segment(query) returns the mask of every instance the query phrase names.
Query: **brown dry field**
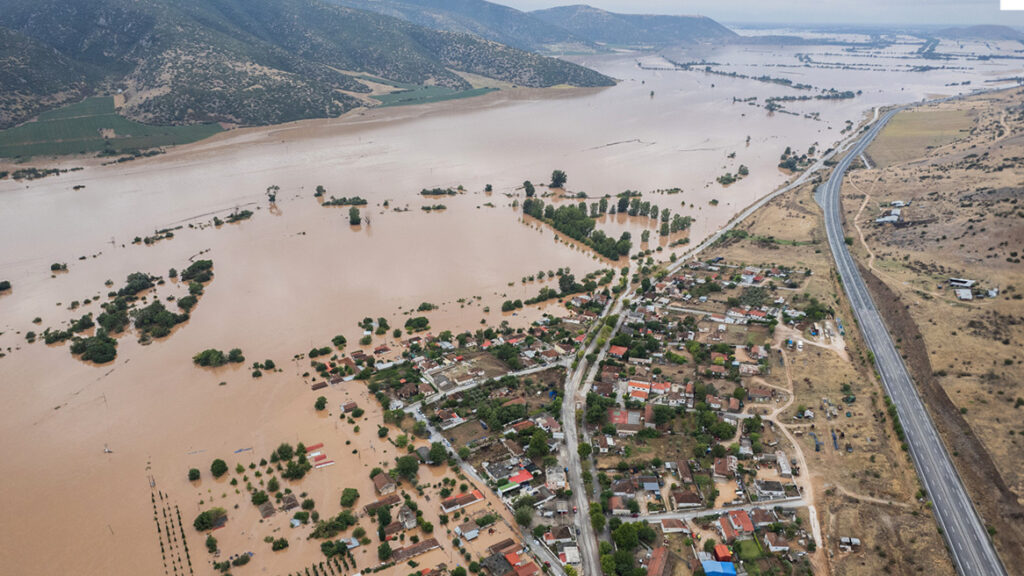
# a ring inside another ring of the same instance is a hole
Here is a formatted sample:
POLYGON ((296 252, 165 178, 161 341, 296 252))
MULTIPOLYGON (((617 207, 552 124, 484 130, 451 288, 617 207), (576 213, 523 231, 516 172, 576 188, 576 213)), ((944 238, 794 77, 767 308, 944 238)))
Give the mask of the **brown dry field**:
POLYGON ((1024 268, 1020 261, 1024 229, 1024 211, 1018 205, 1024 194, 1024 91, 1017 89, 925 107, 914 115, 937 118, 931 134, 924 121, 914 139, 891 135, 887 127, 868 153, 873 157, 896 141, 915 155, 880 170, 858 170, 850 174, 843 192, 847 235, 854 237, 853 253, 874 277, 875 300, 891 298, 890 329, 909 362, 919 385, 935 391, 925 396, 968 487, 980 487, 971 494, 985 521, 996 529, 995 541, 1008 566, 1022 559, 1024 477, 1020 435, 1024 433, 1018 399, 1024 396, 1024 357, 1019 350, 1024 338, 1024 302, 1020 300, 1024 282, 1024 268), (977 280, 983 289, 999 288, 998 297, 959 302, 946 282, 951 276, 977 280), (897 200, 913 202, 902 213, 908 225, 900 228, 873 223, 883 204, 897 200), (968 130, 936 147, 935 143, 953 115, 972 119, 968 130))
POLYGON ((940 147, 958 139, 971 129, 976 115, 973 111, 957 109, 946 109, 935 111, 924 109, 913 109, 900 114, 893 118, 885 129, 885 137, 877 140, 870 148, 869 156, 880 167, 884 168, 918 158, 922 147, 940 147))
MULTIPOLYGON (((763 377, 768 384, 787 389, 787 367, 795 389, 792 404, 778 415, 791 432, 802 431, 798 439, 808 467, 801 475, 811 474, 830 567, 833 574, 915 574, 923 570, 936 575, 954 574, 949 556, 935 551, 946 548, 927 505, 914 499, 919 486, 911 461, 896 440, 888 418, 876 413, 884 411, 881 386, 868 362, 865 345, 856 330, 848 304, 832 271, 833 261, 826 242, 820 208, 813 202, 813 183, 775 199, 739 227, 751 234, 751 238, 723 241, 724 247, 710 251, 712 256, 723 256, 728 262, 757 265, 780 265, 811 268, 813 274, 796 290, 777 289, 790 302, 801 308, 809 295, 834 308, 847 329, 845 339, 850 361, 843 360, 835 351, 808 345, 800 352, 787 350, 788 367, 779 366, 776 354, 772 357, 771 373, 763 377), (842 384, 850 384, 857 399, 848 409, 841 409, 838 418, 828 421, 821 407, 823 397, 841 406, 842 384), (813 439, 807 434, 810 424, 791 419, 800 404, 815 411, 814 430, 824 444, 821 452, 815 452, 813 439), (859 537, 865 545, 859 553, 843 553, 838 550, 838 539, 845 536, 859 537), (846 433, 837 452, 833 447, 830 430, 846 433), (771 235, 785 244, 754 239, 771 235), (852 454, 845 451, 847 441, 853 446, 852 454)), ((763 405, 752 404, 758 412, 773 411, 779 406, 770 403, 763 405)), ((793 457, 784 436, 777 434, 781 446, 793 457)))

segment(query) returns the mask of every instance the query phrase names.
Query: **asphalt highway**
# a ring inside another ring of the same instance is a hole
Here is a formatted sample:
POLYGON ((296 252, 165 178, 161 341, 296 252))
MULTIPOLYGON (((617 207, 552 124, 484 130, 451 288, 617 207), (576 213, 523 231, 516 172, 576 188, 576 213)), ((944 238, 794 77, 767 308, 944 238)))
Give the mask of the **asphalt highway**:
POLYGON ((852 160, 860 156, 886 123, 900 108, 886 113, 867 130, 861 138, 836 166, 829 179, 816 190, 816 200, 824 210, 827 236, 845 292, 848 296, 861 331, 875 359, 876 366, 887 392, 896 406, 910 452, 925 489, 933 504, 933 510, 947 542, 957 571, 964 576, 1001 576, 1007 574, 940 438, 854 262, 846 247, 840 212, 840 189, 845 174, 852 160))

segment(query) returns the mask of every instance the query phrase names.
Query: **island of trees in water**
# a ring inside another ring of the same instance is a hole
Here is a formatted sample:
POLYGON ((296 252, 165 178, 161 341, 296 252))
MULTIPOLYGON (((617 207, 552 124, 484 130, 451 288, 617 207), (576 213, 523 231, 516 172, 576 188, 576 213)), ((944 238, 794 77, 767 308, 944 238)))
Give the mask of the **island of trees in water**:
MULTIPOLYGON (((164 279, 142 272, 135 272, 127 275, 124 286, 117 290, 108 292, 108 301, 100 304, 102 311, 94 317, 92 312, 71 320, 66 328, 47 328, 40 336, 47 345, 71 340, 70 352, 82 360, 101 364, 115 360, 117 353, 117 337, 123 334, 129 327, 135 327, 141 343, 148 343, 154 339, 168 336, 173 328, 189 319, 189 312, 197 303, 206 283, 213 279, 213 260, 197 260, 179 274, 173 267, 167 275, 171 278, 178 278, 188 286, 189 294, 176 300, 181 313, 169 311, 161 300, 156 299, 144 306, 139 306, 140 294, 153 288, 164 279), (81 335, 94 328, 95 332, 92 336, 81 335)), ((31 344, 38 336, 33 332, 27 332, 26 337, 31 344)), ((80 304, 72 301, 71 309, 76 309, 80 304)))
MULTIPOLYGON (((688 229, 694 220, 690 217, 672 213, 669 208, 662 209, 648 201, 642 200, 639 192, 627 190, 614 198, 607 196, 589 204, 582 202, 555 207, 536 197, 534 187, 528 180, 523 187, 527 195, 522 205, 523 213, 548 224, 560 232, 587 245, 606 258, 613 260, 628 255, 632 247, 631 235, 625 231, 617 240, 596 229, 596 218, 606 214, 626 213, 630 216, 648 217, 660 222, 659 232, 662 237, 688 229)), ((551 182, 565 185, 565 174, 555 170, 551 182)), ((643 241, 648 241, 646 233, 643 241)))

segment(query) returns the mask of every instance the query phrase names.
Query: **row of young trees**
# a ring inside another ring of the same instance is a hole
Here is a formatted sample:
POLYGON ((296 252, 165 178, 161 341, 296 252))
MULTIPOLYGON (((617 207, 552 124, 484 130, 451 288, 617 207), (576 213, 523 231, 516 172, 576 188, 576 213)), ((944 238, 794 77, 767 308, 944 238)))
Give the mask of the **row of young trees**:
POLYGON ((616 260, 621 256, 627 256, 632 246, 630 233, 624 232, 617 241, 600 230, 595 230, 596 224, 593 218, 589 217, 585 203, 564 205, 557 208, 550 205, 545 206, 542 200, 535 198, 527 198, 523 203, 522 208, 524 213, 547 223, 560 232, 578 241, 585 243, 603 256, 612 260, 616 260))

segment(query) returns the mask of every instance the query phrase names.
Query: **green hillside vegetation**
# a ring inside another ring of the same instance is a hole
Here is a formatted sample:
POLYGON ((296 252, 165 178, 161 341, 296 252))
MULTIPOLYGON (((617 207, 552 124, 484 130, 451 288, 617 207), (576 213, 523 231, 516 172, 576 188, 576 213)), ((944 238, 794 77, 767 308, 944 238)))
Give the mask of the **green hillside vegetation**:
POLYGON ((217 121, 245 125, 271 124, 309 118, 333 117, 364 104, 370 89, 356 77, 359 72, 417 86, 434 85, 461 93, 474 87, 456 72, 465 72, 523 86, 540 87, 557 85, 602 86, 614 84, 610 78, 587 68, 463 34, 431 30, 400 19, 311 0, 52 0, 39 2, 0 0, 0 28, 4 42, 0 52, 0 102, 5 102, 0 128, 25 122, 40 111, 117 87, 127 94, 124 116, 151 125, 207 124, 217 121))
POLYGON ((0 157, 72 154, 99 152, 110 155, 145 149, 187 143, 202 139, 222 130, 218 124, 179 126, 150 126, 127 119, 116 113, 112 97, 95 97, 41 114, 37 120, 0 132, 0 157), (113 136, 108 138, 104 136, 102 131, 113 131, 113 136))

